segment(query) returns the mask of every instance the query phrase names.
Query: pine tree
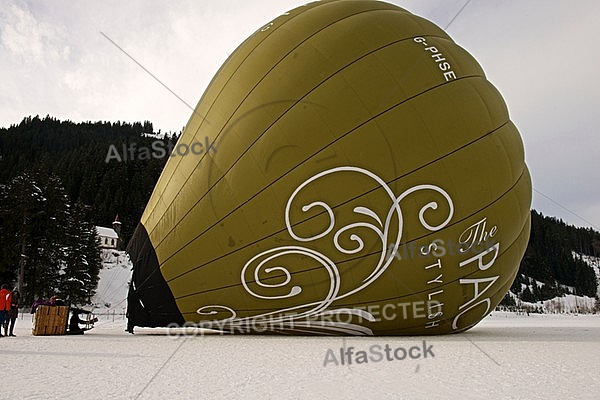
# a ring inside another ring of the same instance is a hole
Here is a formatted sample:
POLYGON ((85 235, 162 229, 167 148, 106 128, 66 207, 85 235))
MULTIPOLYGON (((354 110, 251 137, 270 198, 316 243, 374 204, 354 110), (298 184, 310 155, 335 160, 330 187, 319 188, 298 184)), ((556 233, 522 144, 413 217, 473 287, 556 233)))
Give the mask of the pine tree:
POLYGON ((67 195, 60 179, 54 175, 42 173, 37 174, 39 185, 37 186, 40 190, 44 199, 42 212, 32 228, 34 232, 29 248, 28 266, 25 271, 24 288, 25 298, 31 300, 35 297, 47 297, 57 294, 57 284, 61 270, 68 256, 66 249, 67 229, 70 217, 70 209, 67 195))
POLYGON ((100 256, 98 244, 98 240, 95 227, 89 220, 90 209, 79 202, 74 208, 70 221, 70 225, 68 231, 68 239, 66 249, 68 256, 63 266, 58 287, 61 294, 69 304, 75 304, 80 305, 89 304, 97 286, 100 267, 100 256))
POLYGON ((38 261, 40 254, 35 244, 43 239, 40 228, 46 218, 47 206, 48 201, 43 192, 37 174, 30 172, 23 172, 12 179, 8 184, 3 186, 1 191, 0 222, 0 233, 3 245, 0 271, 4 282, 17 282, 22 293, 27 297, 27 291, 24 291, 26 274, 38 261))
POLYGON ((521 294, 520 299, 525 302, 530 302, 532 303, 536 301, 536 300, 532 292, 529 287, 526 287, 521 294))

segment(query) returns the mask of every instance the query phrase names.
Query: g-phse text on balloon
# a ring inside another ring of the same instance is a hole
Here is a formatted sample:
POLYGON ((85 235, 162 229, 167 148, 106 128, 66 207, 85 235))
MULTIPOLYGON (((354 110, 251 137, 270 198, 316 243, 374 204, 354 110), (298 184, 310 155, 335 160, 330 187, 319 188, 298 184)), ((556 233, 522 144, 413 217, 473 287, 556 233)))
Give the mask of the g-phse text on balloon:
POLYGON ((425 38, 421 37, 415 37, 413 40, 418 43, 420 43, 424 46, 424 50, 430 52, 431 56, 437 64, 439 69, 443 72, 443 75, 446 81, 457 79, 457 77, 450 64, 439 50, 435 46, 431 46, 427 43, 425 38))

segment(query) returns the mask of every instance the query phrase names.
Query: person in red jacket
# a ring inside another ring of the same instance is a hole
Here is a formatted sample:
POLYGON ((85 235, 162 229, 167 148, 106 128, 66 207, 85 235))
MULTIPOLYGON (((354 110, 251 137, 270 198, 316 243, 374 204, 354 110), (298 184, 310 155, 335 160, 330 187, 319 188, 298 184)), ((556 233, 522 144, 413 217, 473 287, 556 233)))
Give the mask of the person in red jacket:
MULTIPOLYGON (((0 289, 0 328, 4 325, 5 320, 7 319, 8 313, 11 307, 12 297, 12 293, 8 289, 8 285, 3 283, 0 289)), ((0 337, 4 337, 3 336, 0 332, 0 337)))
POLYGON ((6 318, 4 322, 4 328, 5 336, 15 337, 14 331, 14 327, 17 319, 20 305, 20 293, 17 288, 14 288, 11 294, 12 299, 11 303, 11 307, 7 314, 6 318))

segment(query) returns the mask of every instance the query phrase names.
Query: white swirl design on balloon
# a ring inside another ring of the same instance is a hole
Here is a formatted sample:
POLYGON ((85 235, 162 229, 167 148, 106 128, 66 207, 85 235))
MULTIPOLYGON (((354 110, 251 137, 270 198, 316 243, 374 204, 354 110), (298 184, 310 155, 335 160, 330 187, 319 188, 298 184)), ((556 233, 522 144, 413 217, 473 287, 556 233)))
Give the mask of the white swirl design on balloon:
POLYGON ((336 223, 333 207, 323 201, 317 201, 301 206, 302 213, 315 208, 322 208, 329 218, 329 224, 323 231, 306 237, 301 236, 294 232, 294 227, 290 219, 290 211, 293 202, 300 191, 316 180, 328 175, 345 172, 362 174, 376 181, 389 197, 391 204, 386 216, 382 218, 370 208, 360 206, 353 209, 354 214, 368 217, 368 221, 357 222, 339 228, 333 235, 332 242, 336 250, 343 254, 350 255, 358 254, 365 249, 364 238, 353 232, 358 228, 367 228, 379 237, 381 244, 380 255, 377 263, 367 277, 357 286, 343 293, 340 292, 341 275, 338 268, 332 260, 318 251, 302 246, 283 246, 267 250, 256 255, 245 264, 241 271, 241 282, 245 290, 251 295, 257 298, 267 300, 290 299, 302 293, 302 287, 293 284, 293 273, 283 265, 269 266, 279 257, 295 255, 311 258, 323 267, 329 276, 329 290, 322 300, 298 305, 248 317, 237 317, 237 313, 229 307, 216 305, 204 306, 198 309, 197 313, 204 317, 215 316, 225 311, 230 315, 226 318, 215 318, 211 321, 221 329, 225 329, 244 326, 254 331, 262 331, 257 328, 258 324, 267 331, 287 333, 291 332, 321 334, 352 334, 369 335, 373 333, 369 328, 350 322, 353 317, 372 322, 376 321, 373 315, 363 310, 346 308, 328 309, 335 301, 349 297, 370 285, 384 273, 393 260, 393 255, 386 255, 390 246, 399 247, 402 235, 404 221, 400 204, 406 197, 418 191, 429 190, 437 192, 446 200, 449 212, 446 219, 438 225, 431 225, 426 218, 427 211, 438 209, 438 202, 429 202, 420 209, 418 216, 420 224, 429 231, 437 231, 445 227, 450 221, 454 213, 454 206, 450 195, 438 186, 427 184, 417 185, 396 196, 384 180, 375 174, 363 168, 345 166, 326 170, 308 179, 296 188, 288 200, 285 211, 285 223, 289 234, 294 240, 305 243, 324 238, 334 231, 336 223), (267 284, 265 276, 277 273, 272 277, 284 277, 281 282, 267 284), (353 247, 345 247, 339 242, 342 234, 348 235, 353 247), (344 314, 349 317, 349 322, 331 321, 332 316, 339 317, 344 314), (390 233, 390 228, 397 219, 398 232, 390 233), (266 295, 261 292, 277 289, 278 294, 266 295), (257 286, 255 290, 250 287, 249 282, 257 286), (286 289, 282 295, 281 288, 286 289))

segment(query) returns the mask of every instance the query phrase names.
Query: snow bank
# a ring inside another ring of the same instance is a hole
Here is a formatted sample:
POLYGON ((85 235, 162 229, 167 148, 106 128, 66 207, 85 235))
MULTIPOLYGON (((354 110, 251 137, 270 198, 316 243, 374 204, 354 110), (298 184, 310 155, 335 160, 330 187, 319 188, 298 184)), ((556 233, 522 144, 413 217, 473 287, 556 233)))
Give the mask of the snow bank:
MULTIPOLYGON (((516 307, 521 309, 539 313, 549 313, 553 314, 560 313, 582 313, 584 314, 597 312, 597 302, 596 298, 591 298, 587 296, 579 296, 568 294, 561 297, 556 297, 548 300, 535 302, 535 303, 523 301, 519 299, 512 293, 510 293, 516 303, 516 307)), ((499 305, 498 309, 503 309, 505 308, 499 305)))
POLYGON ((132 264, 126 252, 112 249, 101 249, 102 268, 100 271, 98 287, 95 295, 92 299, 93 310, 97 314, 103 314, 107 313, 112 314, 124 314, 126 309, 126 300, 129 282, 131 278, 131 274, 132 264))

